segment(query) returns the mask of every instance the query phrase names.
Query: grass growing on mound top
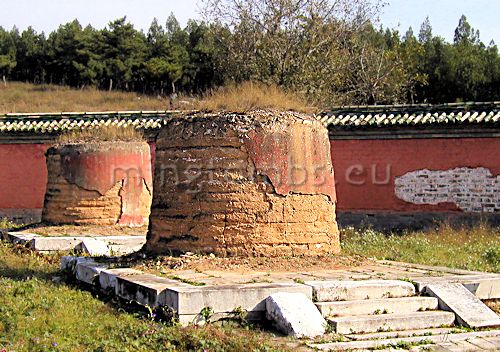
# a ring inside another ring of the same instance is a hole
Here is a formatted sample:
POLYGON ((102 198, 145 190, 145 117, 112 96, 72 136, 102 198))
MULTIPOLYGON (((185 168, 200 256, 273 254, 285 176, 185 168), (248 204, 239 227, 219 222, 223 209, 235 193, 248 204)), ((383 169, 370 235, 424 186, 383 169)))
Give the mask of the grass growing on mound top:
POLYGON ((145 140, 143 135, 143 133, 132 127, 103 126, 99 127, 89 128, 78 130, 73 130, 67 133, 61 134, 57 139, 57 144, 87 143, 92 142, 111 142, 115 141, 136 142, 140 142, 145 140))
POLYGON ((259 109, 272 109, 310 113, 315 111, 314 107, 308 106, 306 101, 293 94, 286 92, 275 85, 266 85, 261 83, 249 82, 244 82, 240 84, 231 84, 214 90, 206 94, 197 106, 200 110, 211 111, 222 111, 239 112, 241 113, 259 109))
POLYGON ((202 327, 188 327, 170 326, 154 321, 151 316, 144 313, 130 314, 105 303, 91 294, 60 281, 61 274, 58 269, 59 256, 39 255, 20 247, 16 247, 0 242, 0 350, 17 351, 175 351, 278 351, 277 347, 272 346, 266 335, 239 327, 221 327, 213 325, 202 327))
POLYGON ((472 228, 462 228, 456 229, 444 223, 436 230, 408 232, 401 234, 386 234, 369 229, 365 230, 356 230, 352 228, 345 228, 341 230, 342 247, 346 254, 356 254, 379 259, 408 262, 428 265, 443 266, 462 269, 495 272, 500 272, 500 229, 482 225, 472 228))

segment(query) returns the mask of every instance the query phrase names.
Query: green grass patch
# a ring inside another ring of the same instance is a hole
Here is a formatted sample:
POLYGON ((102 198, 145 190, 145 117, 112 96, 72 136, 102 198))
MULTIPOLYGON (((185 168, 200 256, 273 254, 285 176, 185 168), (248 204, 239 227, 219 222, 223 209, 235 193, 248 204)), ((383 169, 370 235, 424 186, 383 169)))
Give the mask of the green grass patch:
POLYGON ((204 286, 207 284, 203 282, 199 282, 183 278, 178 276, 172 275, 171 275, 167 277, 169 278, 169 279, 178 281, 194 286, 204 286))
POLYGON ((463 228, 455 229, 445 224, 434 230, 426 231, 407 232, 400 234, 386 234, 369 229, 363 230, 357 230, 353 228, 345 228, 341 230, 342 247, 345 254, 355 254, 380 259, 406 262, 471 270, 475 270, 491 272, 500 272, 500 229, 492 228, 485 225, 480 225, 474 228, 463 228))
POLYGON ((281 350, 276 341, 271 344, 269 335, 259 331, 231 326, 231 328, 212 325, 201 327, 190 326, 185 328, 154 321, 150 314, 139 312, 132 314, 114 305, 105 303, 98 297, 94 297, 91 293, 65 283, 61 279, 62 274, 58 270, 59 257, 38 255, 20 247, 16 247, 0 242, 0 349, 20 351, 194 351, 270 351, 281 350))
POLYGON ((12 222, 6 218, 0 218, 0 229, 7 229, 12 230, 17 229, 23 227, 23 225, 21 224, 17 224, 13 222, 12 222))

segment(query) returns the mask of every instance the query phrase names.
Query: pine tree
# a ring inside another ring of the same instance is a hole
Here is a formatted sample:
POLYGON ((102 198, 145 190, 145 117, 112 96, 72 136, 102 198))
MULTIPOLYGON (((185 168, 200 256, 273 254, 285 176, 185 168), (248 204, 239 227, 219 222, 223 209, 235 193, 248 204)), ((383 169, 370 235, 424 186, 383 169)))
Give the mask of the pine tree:
POLYGON ((15 42, 11 34, 7 31, 0 27, 0 76, 5 86, 7 84, 7 80, 12 70, 17 66, 16 57, 16 49, 15 42))
POLYGON ((102 33, 102 54, 104 66, 105 77, 108 82, 108 89, 118 88, 128 90, 130 90, 133 83, 143 81, 142 71, 147 53, 147 46, 145 36, 134 28, 132 24, 126 21, 126 17, 110 22, 106 29, 102 33))

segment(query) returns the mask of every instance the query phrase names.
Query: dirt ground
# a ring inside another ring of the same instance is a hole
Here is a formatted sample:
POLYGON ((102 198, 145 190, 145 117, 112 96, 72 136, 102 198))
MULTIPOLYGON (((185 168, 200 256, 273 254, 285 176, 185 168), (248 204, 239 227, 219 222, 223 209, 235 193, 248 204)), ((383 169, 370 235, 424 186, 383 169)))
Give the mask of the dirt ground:
POLYGON ((126 257, 116 258, 111 261, 119 266, 125 266, 148 272, 156 273, 162 271, 190 270, 195 272, 216 271, 238 272, 242 273, 257 272, 284 272, 326 270, 339 270, 370 263, 370 260, 359 256, 336 255, 285 257, 218 257, 211 255, 198 255, 189 253, 178 256, 160 256, 150 257, 144 254, 137 253, 126 257))
POLYGON ((61 225, 49 225, 40 223, 40 224, 29 225, 18 229, 16 231, 32 233, 39 235, 51 237, 62 236, 137 236, 146 235, 147 231, 147 226, 139 227, 113 226, 91 226, 61 225))
POLYGON ((484 302, 487 306, 498 314, 500 314, 500 299, 493 299, 491 300, 487 300, 484 302))

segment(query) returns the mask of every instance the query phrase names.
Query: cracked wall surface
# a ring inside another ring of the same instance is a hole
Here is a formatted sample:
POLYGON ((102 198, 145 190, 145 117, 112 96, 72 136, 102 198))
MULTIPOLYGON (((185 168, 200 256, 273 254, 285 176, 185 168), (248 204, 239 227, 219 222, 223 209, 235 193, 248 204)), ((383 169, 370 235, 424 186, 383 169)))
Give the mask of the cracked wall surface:
POLYGON ((442 203, 453 203, 461 210, 465 212, 479 212, 496 213, 500 212, 500 176, 493 176, 490 170, 482 167, 476 168, 461 167, 442 171, 433 171, 425 169, 413 171, 406 174, 395 179, 395 193, 398 198, 410 203, 417 204, 427 204, 434 205, 442 203))
POLYGON ((153 203, 146 249, 159 253, 168 253, 173 250, 209 252, 224 255, 256 256, 261 255, 308 255, 339 251, 338 229, 335 219, 335 192, 327 131, 318 122, 291 114, 260 112, 248 115, 226 114, 197 116, 172 120, 160 133, 157 141, 153 203))
POLYGON ((47 151, 46 158, 48 173, 48 179, 42 216, 43 222, 58 224, 143 226, 148 224, 152 194, 152 183, 150 153, 148 143, 112 142, 113 143, 74 144, 52 147, 47 151))

